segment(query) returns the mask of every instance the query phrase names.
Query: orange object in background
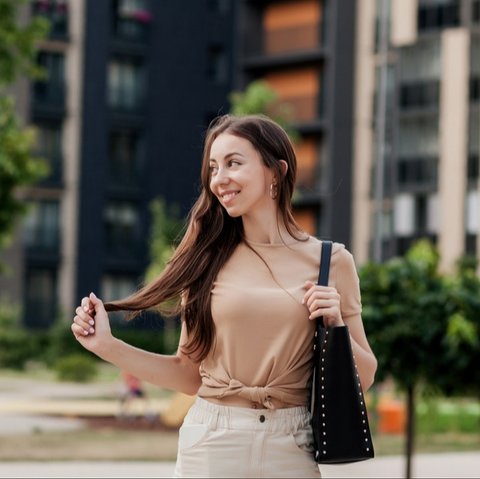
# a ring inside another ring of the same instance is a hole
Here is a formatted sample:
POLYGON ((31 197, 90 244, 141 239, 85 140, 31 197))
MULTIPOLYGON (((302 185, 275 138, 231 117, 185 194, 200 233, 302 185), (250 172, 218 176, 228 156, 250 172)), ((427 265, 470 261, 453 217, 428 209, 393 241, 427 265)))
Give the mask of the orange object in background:
POLYGON ((406 419, 405 406, 402 401, 392 400, 381 400, 377 406, 378 420, 377 432, 387 434, 401 434, 404 432, 406 419))

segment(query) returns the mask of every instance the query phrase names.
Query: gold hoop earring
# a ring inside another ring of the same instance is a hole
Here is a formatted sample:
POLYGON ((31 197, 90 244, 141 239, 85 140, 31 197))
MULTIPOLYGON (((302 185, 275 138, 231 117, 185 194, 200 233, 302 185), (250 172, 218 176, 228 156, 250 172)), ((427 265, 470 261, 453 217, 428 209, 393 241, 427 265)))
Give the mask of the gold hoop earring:
POLYGON ((273 181, 270 185, 270 195, 272 199, 276 199, 278 195, 278 191, 277 184, 274 182, 273 181))

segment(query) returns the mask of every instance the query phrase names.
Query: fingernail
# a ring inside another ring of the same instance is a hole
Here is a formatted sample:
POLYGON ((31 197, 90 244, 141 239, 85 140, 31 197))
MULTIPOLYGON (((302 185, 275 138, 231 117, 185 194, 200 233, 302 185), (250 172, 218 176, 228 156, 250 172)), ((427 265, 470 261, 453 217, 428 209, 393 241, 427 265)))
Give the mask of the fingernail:
POLYGON ((89 334, 89 332, 85 330, 84 329, 83 333, 85 336, 89 334))
POLYGON ((96 298, 96 296, 93 292, 89 293, 95 298, 96 298))
POLYGON ((94 320, 89 320, 89 324, 93 326, 94 324, 94 320))
POLYGON ((89 332, 93 334, 94 332, 94 328, 90 328, 89 331, 89 332))
POLYGON ((85 312, 88 312, 88 307, 87 306, 83 306, 85 307, 83 308, 85 312))

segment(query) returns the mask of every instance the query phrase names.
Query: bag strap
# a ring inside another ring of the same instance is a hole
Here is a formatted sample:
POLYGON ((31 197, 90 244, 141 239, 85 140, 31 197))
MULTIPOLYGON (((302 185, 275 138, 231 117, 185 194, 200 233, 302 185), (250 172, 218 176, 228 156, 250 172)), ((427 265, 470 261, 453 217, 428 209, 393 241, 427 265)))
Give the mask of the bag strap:
POLYGON ((321 258, 319 276, 318 281, 318 285, 324 286, 328 286, 329 273, 332 248, 332 241, 322 241, 321 252, 321 258))
MULTIPOLYGON (((320 268, 318 280, 318 285, 324 286, 328 286, 329 274, 331 258, 332 246, 333 245, 332 241, 322 241, 321 251, 321 255, 320 268)), ((319 317, 316 322, 316 339, 320 337, 320 333, 324 325, 323 317, 319 317)))

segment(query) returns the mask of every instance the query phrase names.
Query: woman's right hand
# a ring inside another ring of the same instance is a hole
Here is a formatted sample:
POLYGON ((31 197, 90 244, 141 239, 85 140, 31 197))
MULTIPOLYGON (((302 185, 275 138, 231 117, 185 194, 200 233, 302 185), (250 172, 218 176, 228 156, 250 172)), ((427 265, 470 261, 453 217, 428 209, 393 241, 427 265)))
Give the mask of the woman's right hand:
POLYGON ((103 350, 107 347, 108 343, 113 339, 111 332, 108 315, 104 307, 103 303, 93 292, 87 297, 82 298, 81 305, 76 308, 75 313, 71 327, 73 333, 78 342, 86 349, 100 356, 103 350))

